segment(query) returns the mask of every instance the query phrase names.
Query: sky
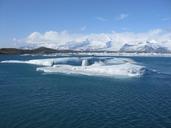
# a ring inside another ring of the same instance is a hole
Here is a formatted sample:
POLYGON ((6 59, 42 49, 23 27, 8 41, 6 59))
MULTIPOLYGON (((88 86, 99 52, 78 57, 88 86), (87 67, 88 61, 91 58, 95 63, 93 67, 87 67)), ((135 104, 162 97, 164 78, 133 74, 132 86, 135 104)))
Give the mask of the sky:
POLYGON ((139 34, 148 33, 152 31, 156 31, 161 30, 170 33, 171 29, 171 0, 0 0, 0 47, 16 47, 24 45, 28 43, 38 41, 36 42, 46 43, 44 37, 41 36, 45 36, 48 32, 53 32, 48 38, 56 43, 62 40, 53 41, 57 38, 62 38, 63 41, 66 35, 73 39, 67 40, 68 41, 72 41, 76 34, 78 39, 78 35, 94 35, 98 36, 103 33, 108 35, 114 32, 117 34, 128 33, 139 34), (35 37, 31 39, 31 37, 35 37))

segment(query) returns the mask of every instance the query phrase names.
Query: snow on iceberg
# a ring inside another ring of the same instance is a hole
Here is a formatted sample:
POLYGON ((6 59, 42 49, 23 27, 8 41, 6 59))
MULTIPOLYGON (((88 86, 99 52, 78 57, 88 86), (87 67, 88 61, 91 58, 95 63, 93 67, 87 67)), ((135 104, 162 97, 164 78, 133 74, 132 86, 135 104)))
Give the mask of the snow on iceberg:
POLYGON ((140 65, 133 60, 132 59, 124 58, 105 57, 97 57, 89 58, 81 57, 83 58, 78 58, 82 61, 81 65, 77 66, 70 65, 66 63, 66 64, 61 65, 57 64, 52 65, 54 66, 43 67, 39 67, 38 66, 37 71, 42 71, 48 73, 56 73, 75 74, 89 75, 98 76, 120 76, 131 77, 135 77, 143 75, 145 71, 145 67, 141 65, 140 65))
POLYGON ((100 76, 125 76, 134 77, 143 75, 144 71, 144 70, 143 66, 131 64, 127 63, 118 65, 105 65, 102 63, 96 63, 90 66, 80 66, 62 65, 55 65, 51 67, 41 67, 37 68, 37 71, 42 71, 48 73, 58 73, 75 74, 91 75, 100 76))
POLYGON ((0 62, 3 63, 22 63, 40 65, 45 67, 39 67, 38 66, 37 71, 42 71, 48 73, 56 73, 75 74, 89 75, 98 76, 122 76, 133 77, 140 76, 144 74, 145 68, 144 66, 140 65, 133 60, 131 59, 125 58, 105 57, 66 57, 62 58, 58 58, 44 59, 40 59, 24 61, 11 60, 5 61, 0 62))

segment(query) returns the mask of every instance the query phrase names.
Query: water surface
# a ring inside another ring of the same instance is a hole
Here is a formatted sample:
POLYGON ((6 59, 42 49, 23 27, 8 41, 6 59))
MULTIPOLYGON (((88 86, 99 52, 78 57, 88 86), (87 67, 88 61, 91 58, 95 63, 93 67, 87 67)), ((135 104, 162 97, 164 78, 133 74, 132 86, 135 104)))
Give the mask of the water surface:
MULTIPOLYGON (((171 128, 171 58, 154 57, 131 57, 136 61, 146 66, 146 68, 154 72, 149 72, 143 76, 138 78, 120 78, 100 77, 80 75, 50 74, 45 74, 41 72, 37 72, 36 69, 39 66, 24 64, 0 64, 0 128, 39 128, 37 127, 45 128, 165 128, 171 128)), ((0 61, 5 60, 25 60, 41 58, 47 58, 40 56, 0 56, 0 61)))

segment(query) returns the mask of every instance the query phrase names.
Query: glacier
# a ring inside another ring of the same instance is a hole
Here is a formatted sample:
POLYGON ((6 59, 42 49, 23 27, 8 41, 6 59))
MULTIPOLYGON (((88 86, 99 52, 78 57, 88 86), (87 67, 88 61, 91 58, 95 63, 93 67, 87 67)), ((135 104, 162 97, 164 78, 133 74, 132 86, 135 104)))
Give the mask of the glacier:
POLYGON ((106 57, 62 57, 58 58, 41 59, 25 60, 11 60, 1 61, 1 63, 19 63, 28 64, 39 65, 36 69, 37 71, 41 71, 47 73, 55 73, 74 74, 82 75, 97 76, 106 76, 115 77, 119 76, 128 77, 138 77, 143 75, 145 71, 145 66, 142 65, 136 62, 132 59, 126 58, 106 57))

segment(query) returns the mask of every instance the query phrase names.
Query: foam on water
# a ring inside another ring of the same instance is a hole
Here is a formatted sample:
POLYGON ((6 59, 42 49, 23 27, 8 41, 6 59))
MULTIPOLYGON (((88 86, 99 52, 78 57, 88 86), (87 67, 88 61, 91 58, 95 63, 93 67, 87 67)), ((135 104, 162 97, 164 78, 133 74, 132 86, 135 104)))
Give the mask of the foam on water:
POLYGON ((26 61, 13 60, 1 61, 1 63, 21 63, 38 65, 45 66, 43 67, 39 67, 38 66, 37 71, 41 71, 49 73, 56 73, 75 74, 91 75, 96 76, 124 76, 133 77, 140 76, 144 74, 145 68, 144 66, 140 65, 133 60, 132 59, 124 58, 104 57, 67 57, 63 58, 59 58, 43 59, 28 60, 26 61), (72 62, 77 63, 79 63, 79 65, 71 65, 72 62), (91 64, 90 62, 91 60, 91 64))

